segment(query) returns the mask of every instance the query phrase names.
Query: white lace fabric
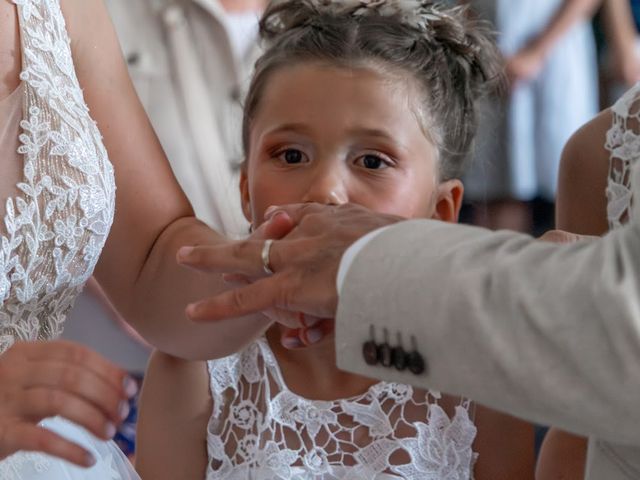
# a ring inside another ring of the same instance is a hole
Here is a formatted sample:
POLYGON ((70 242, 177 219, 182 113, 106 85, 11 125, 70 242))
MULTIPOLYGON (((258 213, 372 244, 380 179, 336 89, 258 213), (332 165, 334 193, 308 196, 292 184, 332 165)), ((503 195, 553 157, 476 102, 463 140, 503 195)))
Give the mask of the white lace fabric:
POLYGON ((303 398, 288 389, 276 360, 265 339, 260 339, 241 353, 222 359, 208 362, 210 385, 214 408, 209 424, 207 438, 209 461, 206 480, 223 479, 280 479, 284 480, 339 479, 365 480, 395 478, 430 480, 468 480, 473 478, 473 467, 476 457, 472 449, 477 429, 469 417, 469 403, 465 400, 456 407, 454 417, 450 418, 438 403, 439 394, 417 390, 408 385, 379 382, 363 394, 352 398, 332 401, 316 401, 303 398))
POLYGON ((618 228, 628 221, 633 199, 631 187, 631 170, 633 165, 640 157, 640 82, 631 89, 612 107, 613 119, 613 124, 608 132, 605 146, 610 152, 609 174, 607 190, 607 213, 610 229, 618 228))
POLYGON ((20 76, 23 88, 23 118, 20 124, 18 158, 23 159, 22 178, 17 184, 18 194, 6 200, 4 222, 0 229, 0 354, 18 340, 30 341, 52 339, 60 334, 67 314, 85 282, 91 275, 104 244, 113 220, 115 197, 115 185, 113 171, 96 125, 91 118, 75 73, 67 31, 58 0, 13 0, 18 9, 22 47, 23 69, 20 76))

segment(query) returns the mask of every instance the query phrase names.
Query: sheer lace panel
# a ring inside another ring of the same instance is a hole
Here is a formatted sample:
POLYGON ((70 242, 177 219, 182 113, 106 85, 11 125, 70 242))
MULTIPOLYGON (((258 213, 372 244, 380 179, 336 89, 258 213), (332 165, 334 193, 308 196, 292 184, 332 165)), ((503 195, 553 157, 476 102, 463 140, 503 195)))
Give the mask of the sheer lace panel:
POLYGON ((261 339, 239 354, 208 363, 214 408, 208 429, 208 460, 207 479, 357 479, 365 480, 388 478, 447 480, 466 480, 471 479, 475 455, 471 447, 477 431, 469 416, 469 403, 465 401, 456 407, 454 417, 450 418, 438 403, 439 395, 434 392, 419 391, 407 385, 379 382, 364 394, 353 398, 333 401, 312 401, 295 394, 286 387, 275 357, 265 340, 261 339))
POLYGON ((22 157, 22 177, 16 185, 18 194, 5 200, 4 228, 0 241, 0 354, 18 340, 51 339, 61 332, 64 320, 82 286, 92 273, 113 220, 115 187, 113 172, 96 125, 91 118, 75 73, 68 34, 58 0, 13 0, 18 9, 23 63, 21 78, 24 90, 18 152, 22 157))
POLYGON ((634 162, 640 158, 640 82, 625 94, 612 108, 613 116, 613 124, 607 134, 605 147, 610 151, 610 162, 607 192, 608 205, 607 212, 610 229, 617 228, 628 221, 632 203, 631 178, 631 169, 634 162))
MULTIPOLYGON (((0 199, 4 199, 17 196, 19 192, 17 185, 22 180, 22 157, 18 152, 19 143, 20 125, 22 118, 22 111, 24 86, 20 85, 16 90, 7 97, 0 101, 0 199)), ((5 212, 5 202, 0 202, 0 218, 4 218, 5 212)), ((0 235, 6 235, 7 231, 3 223, 0 221, 0 235)))

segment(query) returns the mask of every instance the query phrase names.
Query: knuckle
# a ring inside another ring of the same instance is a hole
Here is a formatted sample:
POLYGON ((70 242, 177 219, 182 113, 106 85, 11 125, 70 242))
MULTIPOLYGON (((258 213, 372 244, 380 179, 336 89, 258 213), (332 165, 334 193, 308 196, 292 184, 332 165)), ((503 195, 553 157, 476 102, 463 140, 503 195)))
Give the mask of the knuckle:
POLYGON ((247 244, 245 241, 239 241, 241 242, 236 242, 232 244, 231 249, 231 256, 234 258, 243 258, 246 256, 247 244))
POLYGON ((33 441, 34 441, 35 450, 47 452, 53 450, 55 447, 54 442, 52 436, 48 435, 43 432, 38 432, 35 436, 33 441))
POLYGON ((81 346, 77 345, 69 345, 66 347, 68 350, 68 355, 70 362, 79 365, 83 365, 87 363, 90 359, 88 350, 81 346))
POLYGON ((66 389, 74 391, 80 387, 82 383, 80 374, 77 369, 68 367, 63 370, 61 377, 61 383, 66 389))
POLYGON ((242 289, 233 289, 231 296, 231 301, 234 309, 239 310, 243 310, 245 306, 246 302, 246 298, 244 293, 242 289))
POLYGON ((46 407, 52 411, 57 413, 61 412, 65 404, 64 399, 64 395, 58 391, 54 390, 47 390, 47 393, 45 395, 45 401, 46 407))

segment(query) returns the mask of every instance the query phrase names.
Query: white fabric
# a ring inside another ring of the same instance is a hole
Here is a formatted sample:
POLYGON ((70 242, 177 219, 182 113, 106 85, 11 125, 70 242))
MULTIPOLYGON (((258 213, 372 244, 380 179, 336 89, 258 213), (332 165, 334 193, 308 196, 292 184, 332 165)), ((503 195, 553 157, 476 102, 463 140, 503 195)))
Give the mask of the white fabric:
POLYGON ((82 445, 97 459, 97 463, 89 469, 85 469, 49 456, 33 453, 22 453, 15 455, 6 461, 0 462, 0 479, 5 480, 139 480, 129 461, 115 443, 100 441, 85 430, 63 419, 56 417, 42 422, 42 427, 53 431, 74 443, 82 445))
MULTIPOLYGON (((339 302, 336 329, 337 362, 342 369, 374 378, 382 378, 464 395, 486 405, 528 419, 584 435, 593 435, 589 453, 589 478, 611 480, 640 478, 640 411, 638 404, 640 393, 640 210, 632 208, 628 224, 614 230, 600 240, 570 245, 551 245, 511 232, 490 232, 477 228, 426 221, 406 222, 385 230, 362 249, 349 268, 339 302), (397 331, 404 338, 414 337, 427 362, 427 372, 419 377, 366 365, 360 354, 362 343, 368 339, 371 325, 397 331)), ((614 110, 616 116, 608 143, 612 151, 612 179, 608 189, 626 193, 614 185, 630 185, 633 196, 640 190, 640 164, 636 162, 639 145, 637 134, 628 131, 616 136, 615 125, 621 122, 635 129, 633 118, 638 110, 640 84, 614 110), (620 157, 629 159, 628 174, 622 182, 616 174, 620 157), (632 106, 627 110, 628 99, 636 97, 632 106), (611 138, 623 138, 622 144, 611 138)), ((623 205, 610 210, 613 225, 629 210, 623 205)), ((613 203, 622 198, 615 193, 610 199, 613 203)))
POLYGON ((207 435, 209 461, 206 480, 223 479, 339 480, 384 480, 394 478, 430 480, 471 480, 475 455, 471 449, 477 430, 469 416, 469 402, 463 401, 456 407, 454 417, 450 418, 438 404, 439 394, 393 383, 377 383, 363 394, 347 399, 320 401, 305 399, 288 389, 274 355, 265 339, 259 339, 240 354, 208 362, 210 386, 214 406, 207 435))
POLYGON ((346 250, 341 259, 337 276, 337 291, 339 295, 342 290, 346 275, 352 263, 359 252, 374 238, 388 227, 383 227, 374 231, 373 231, 356 241, 350 248, 346 250))
POLYGON ((195 210, 196 216, 219 231, 231 236, 247 235, 248 224, 243 216, 240 205, 238 165, 243 159, 241 135, 242 101, 255 62, 261 51, 256 41, 241 58, 235 58, 233 42, 228 31, 227 14, 218 0, 106 0, 135 87, 171 164, 176 177, 195 210))
POLYGON ((226 14, 226 29, 228 33, 230 43, 234 53, 234 58, 239 62, 243 61, 258 41, 258 37, 260 12, 240 12, 238 13, 230 12, 226 14))
MULTIPOLYGON (((84 284, 92 273, 113 221, 115 198, 114 174, 95 122, 91 118, 75 73, 67 31, 58 0, 13 0, 18 8, 23 62, 22 81, 23 119, 20 124, 18 158, 24 161, 22 177, 15 179, 20 194, 7 198, 4 220, 5 229, 0 231, 0 355, 19 340, 28 341, 54 339, 60 334, 67 314, 84 284)), ((80 442, 98 456, 99 463, 90 470, 80 470, 64 462, 41 454, 20 452, 0 461, 0 477, 4 480, 80 480, 84 479, 127 480, 138 478, 133 469, 117 452, 116 444, 97 441, 74 426, 60 420, 46 420, 43 424, 80 442)), ((1 175, 11 172, 13 167, 9 166, 1 175)))

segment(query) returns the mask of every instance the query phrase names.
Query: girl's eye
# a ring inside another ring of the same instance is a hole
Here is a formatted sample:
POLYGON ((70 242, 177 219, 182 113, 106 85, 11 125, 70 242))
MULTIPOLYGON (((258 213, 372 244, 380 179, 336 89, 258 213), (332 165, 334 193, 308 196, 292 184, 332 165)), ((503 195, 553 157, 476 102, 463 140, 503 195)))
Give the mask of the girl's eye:
POLYGON ((305 163, 306 161, 306 157, 304 153, 299 150, 295 149, 286 149, 278 154, 278 158, 282 160, 287 164, 291 165, 305 163))
POLYGON ((367 169, 374 170, 378 170, 387 168, 391 165, 380 156, 372 154, 367 154, 357 159, 356 164, 367 169))

